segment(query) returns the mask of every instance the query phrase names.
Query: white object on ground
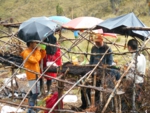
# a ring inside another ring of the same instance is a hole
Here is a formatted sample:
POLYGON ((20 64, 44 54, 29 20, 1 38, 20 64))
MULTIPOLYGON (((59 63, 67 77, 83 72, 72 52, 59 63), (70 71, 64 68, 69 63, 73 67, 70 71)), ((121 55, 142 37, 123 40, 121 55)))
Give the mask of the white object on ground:
MULTIPOLYGON (((8 84, 8 82, 10 78, 5 78, 4 80, 4 84, 7 84, 8 87, 12 86, 11 85, 11 80, 8 84)), ((13 80, 13 84, 15 84, 16 83, 14 79, 13 80)))
POLYGON ((46 66, 48 67, 52 65, 53 66, 57 66, 55 67, 59 66, 54 62, 48 62, 50 61, 46 62, 46 66))
POLYGON ((12 93, 9 93, 8 97, 12 97, 12 93))
MULTIPOLYGON (((0 113, 5 113, 16 112, 17 108, 13 107, 11 107, 6 105, 2 107, 0 113)), ((24 112, 24 110, 20 109, 18 109, 18 112, 24 112)))
POLYGON ((22 79, 26 78, 26 73, 24 73, 16 75, 17 78, 22 79))
POLYGON ((19 95, 16 93, 14 93, 14 96, 18 97, 19 95))
POLYGON ((67 95, 63 98, 63 102, 77 102, 77 96, 75 95, 67 95))
POLYGON ((111 64, 114 66, 116 66, 116 63, 114 62, 111 64))

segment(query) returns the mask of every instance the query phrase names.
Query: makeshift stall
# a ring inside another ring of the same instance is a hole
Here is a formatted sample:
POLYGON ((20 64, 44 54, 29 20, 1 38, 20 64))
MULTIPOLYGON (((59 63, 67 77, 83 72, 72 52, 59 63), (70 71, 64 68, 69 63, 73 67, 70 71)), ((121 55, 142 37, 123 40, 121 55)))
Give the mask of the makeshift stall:
MULTIPOLYGON (((60 57, 65 57, 68 62, 62 65, 57 67, 49 66, 42 71, 41 76, 49 77, 57 81, 58 98, 54 105, 50 108, 41 107, 37 106, 31 107, 34 109, 38 109, 45 110, 50 113, 51 112, 64 112, 69 113, 73 112, 76 113, 81 112, 85 113, 86 112, 100 113, 116 112, 114 113, 128 112, 129 109, 135 112, 138 110, 149 110, 149 101, 148 97, 144 96, 143 106, 138 108, 136 106, 135 95, 129 97, 133 99, 132 104, 131 103, 123 109, 124 102, 123 104, 122 100, 128 98, 128 97, 125 97, 126 92, 122 89, 123 85, 122 83, 133 62, 132 61, 125 71, 123 71, 118 64, 111 66, 105 66, 107 65, 101 66, 99 65, 103 58, 99 59, 99 62, 95 65, 88 65, 89 57, 91 55, 100 55, 104 56, 108 54, 112 54, 116 56, 121 56, 121 60, 125 62, 129 60, 129 58, 127 55, 131 52, 122 52, 122 48, 124 48, 126 43, 120 44, 117 42, 118 38, 117 34, 125 35, 125 40, 126 42, 129 36, 139 39, 140 46, 139 51, 144 51, 149 55, 148 47, 149 37, 149 32, 150 28, 145 28, 146 26, 132 13, 114 18, 103 21, 103 20, 93 17, 80 17, 72 20, 67 23, 62 25, 62 28, 74 31, 79 30, 79 38, 66 38, 58 40, 59 46, 54 44, 48 43, 42 41, 46 33, 54 33, 57 28, 57 24, 51 23, 54 25, 52 30, 49 29, 45 32, 42 31, 41 37, 38 39, 37 43, 46 45, 47 46, 57 47, 61 49, 62 53, 60 57), (86 101, 89 105, 89 108, 84 110, 79 109, 78 106, 71 106, 69 110, 62 109, 62 100, 69 92, 76 87, 85 88, 90 88, 92 91, 91 98, 91 104, 86 101), (90 52, 90 48, 94 43, 91 37, 98 33, 104 37, 104 42, 108 44, 112 47, 116 48, 117 52, 108 53, 106 52, 102 54, 95 54, 90 52), (118 81, 114 81, 114 78, 112 78, 110 72, 112 69, 121 73, 121 77, 118 81), (83 55, 87 63, 80 65, 76 59, 79 55, 83 55), (95 91, 100 91, 100 102, 96 105, 94 95, 95 91), (51 77, 46 75, 45 72, 54 72, 58 74, 58 78, 51 77), (102 83, 101 87, 96 87, 95 85, 96 79, 101 79, 102 83), (77 75, 77 80, 73 82, 68 80, 70 75, 72 79, 77 75), (60 45, 64 42, 67 42, 66 46, 60 45), (67 84, 72 85, 66 89, 67 84), (76 57, 71 57, 75 55, 76 57)), ((17 72, 21 69, 37 74, 37 73, 27 69, 23 67, 24 62, 21 57, 17 56, 20 54, 14 54, 13 51, 9 51, 4 49, 6 45, 8 45, 13 48, 16 47, 22 47, 22 43, 14 44, 14 42, 0 40, 1 44, 2 43, 0 55, 0 63, 6 66, 13 66, 14 69, 12 75, 7 82, 1 86, 0 91, 2 92, 6 92, 7 84, 14 79, 17 72)), ((19 104, 3 101, 1 99, 0 103, 5 103, 9 105, 17 106, 16 113, 20 107, 29 108, 30 106, 23 104, 27 97, 32 87, 27 91, 19 104)), ((145 88, 144 93, 147 94, 149 93, 149 87, 148 85, 149 77, 147 77, 145 83, 145 88)), ((20 41, 20 39, 15 37, 16 36, 5 33, 8 36, 12 36, 8 39, 15 39, 20 41)), ((18 36, 26 42, 30 37, 25 38, 21 38, 22 34, 19 32, 18 36)), ((14 91, 13 84, 11 89, 13 94, 14 91)), ((35 39, 34 35, 29 35, 27 35, 35 39)), ((36 24, 37 27, 42 24, 36 24)), ((135 89, 135 85, 131 86, 135 89)), ((136 93, 133 89, 134 95, 136 93)), ((15 97, 13 95, 12 101, 15 97)), ((31 29, 33 29, 33 23, 31 29)), ((29 21, 24 22, 28 23, 29 21)), ((31 19, 34 20, 35 18, 31 19)), ((54 62, 58 59, 57 58, 54 62)))

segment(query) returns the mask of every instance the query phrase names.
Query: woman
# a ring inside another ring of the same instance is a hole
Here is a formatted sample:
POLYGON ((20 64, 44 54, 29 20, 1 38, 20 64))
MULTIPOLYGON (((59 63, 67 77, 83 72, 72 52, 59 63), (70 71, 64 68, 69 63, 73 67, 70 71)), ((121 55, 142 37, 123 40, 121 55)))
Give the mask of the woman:
MULTIPOLYGON (((59 66, 62 65, 62 60, 60 56, 61 56, 61 53, 60 48, 57 48, 56 53, 53 55, 46 54, 45 58, 43 60, 43 67, 45 68, 51 65, 55 66, 59 66)), ((44 77, 47 79, 47 84, 46 82, 47 86, 47 93, 49 96, 50 92, 50 88, 52 81, 52 79, 48 77, 44 77)), ((58 76, 57 75, 57 73, 53 73, 47 72, 46 75, 54 77, 58 76)))

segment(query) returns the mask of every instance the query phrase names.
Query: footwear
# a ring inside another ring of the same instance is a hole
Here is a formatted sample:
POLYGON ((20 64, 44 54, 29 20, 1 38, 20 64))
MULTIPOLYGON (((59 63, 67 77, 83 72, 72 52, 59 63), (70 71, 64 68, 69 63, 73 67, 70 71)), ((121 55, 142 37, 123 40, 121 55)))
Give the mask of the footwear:
POLYGON ((85 110, 84 109, 88 108, 86 106, 82 105, 78 108, 85 110))

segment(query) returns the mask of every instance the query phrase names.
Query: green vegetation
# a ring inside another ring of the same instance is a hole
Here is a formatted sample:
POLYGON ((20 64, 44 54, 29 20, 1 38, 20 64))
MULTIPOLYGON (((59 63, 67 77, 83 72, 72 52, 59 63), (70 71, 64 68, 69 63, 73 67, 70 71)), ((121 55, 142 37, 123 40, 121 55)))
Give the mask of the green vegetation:
POLYGON ((47 17, 54 15, 62 15, 66 16, 70 18, 73 18, 81 16, 92 16, 97 17, 103 19, 109 18, 110 17, 114 17, 118 15, 127 14, 125 13, 133 12, 137 15, 138 15, 141 20, 148 26, 150 25, 148 20, 149 16, 149 9, 148 4, 146 1, 148 0, 74 0, 76 1, 68 0, 0 0, 0 18, 5 19, 12 18, 10 17, 14 18, 14 22, 21 22, 26 20, 32 17, 41 16, 49 16, 47 17))
MULTIPOLYGON (((47 16, 47 17, 55 15, 63 15, 70 18, 74 18, 82 16, 92 16, 97 17, 104 20, 109 18, 128 13, 133 12, 138 16, 140 20, 144 22, 147 26, 150 26, 149 17, 149 9, 148 0, 74 0, 76 1, 68 0, 0 0, 0 17, 2 20, 6 20, 12 18, 14 19, 14 22, 22 22, 32 17, 43 16, 47 16)), ((119 37, 116 42, 121 45, 125 45, 125 40, 124 36, 119 36, 119 37)), ((83 41, 79 46, 84 52, 87 48, 87 41, 83 41)), ((71 32, 66 32, 62 35, 68 38, 74 38, 73 33, 71 32)), ((65 42, 60 44, 68 49, 71 45, 71 42, 65 42)), ((111 46, 114 52, 118 52, 118 50, 115 46, 111 45, 108 46, 111 46)), ((79 52, 79 48, 75 47, 71 51, 78 52, 79 52)), ((122 52, 126 51, 123 47, 119 48, 120 52, 122 52)), ((121 56, 115 56, 117 60, 123 58, 121 56)), ((8 30, 7 29, 0 26, 0 29, 4 30, 8 30)), ((90 44, 88 51, 89 52, 92 45, 90 44)), ((116 39, 108 38, 112 41, 116 39)), ((65 61, 69 59, 64 58, 64 62, 65 61)), ((119 60, 119 63, 123 62, 121 61, 123 60, 119 60)), ((0 32, 0 36, 3 35, 0 32)), ((71 57, 73 55, 70 55, 70 59, 71 57)))
POLYGON ((63 11, 62 7, 58 4, 56 7, 56 12, 58 16, 59 16, 63 15, 63 11))

